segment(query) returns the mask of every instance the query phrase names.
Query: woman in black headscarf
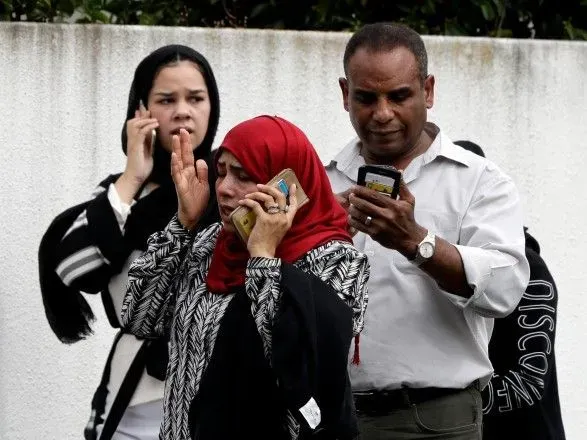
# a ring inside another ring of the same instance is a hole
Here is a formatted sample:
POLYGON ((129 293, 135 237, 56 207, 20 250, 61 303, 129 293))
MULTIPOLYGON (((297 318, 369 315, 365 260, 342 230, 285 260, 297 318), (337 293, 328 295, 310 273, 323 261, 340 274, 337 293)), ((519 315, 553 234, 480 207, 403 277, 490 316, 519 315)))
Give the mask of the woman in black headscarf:
MULTIPOLYGON (((52 329, 63 343, 73 343, 91 334, 90 323, 95 316, 80 292, 100 293, 111 326, 120 329, 120 315, 129 265, 146 247, 147 238, 154 232, 163 229, 177 211, 177 198, 170 172, 171 138, 183 128, 189 133, 195 158, 201 158, 210 163, 211 149, 218 125, 220 106, 217 86, 212 70, 204 57, 189 47, 172 45, 156 49, 137 66, 129 95, 126 121, 122 131, 122 147, 127 159, 124 173, 109 176, 99 184, 91 200, 68 209, 55 219, 43 237, 39 251, 39 274, 46 314, 52 329)), ((85 432, 85 439, 116 440, 157 440, 159 432, 167 357, 167 340, 142 340, 121 331, 116 336, 99 386, 92 402, 92 414, 85 432)), ((219 220, 215 198, 211 199, 200 227, 205 227, 219 220)))

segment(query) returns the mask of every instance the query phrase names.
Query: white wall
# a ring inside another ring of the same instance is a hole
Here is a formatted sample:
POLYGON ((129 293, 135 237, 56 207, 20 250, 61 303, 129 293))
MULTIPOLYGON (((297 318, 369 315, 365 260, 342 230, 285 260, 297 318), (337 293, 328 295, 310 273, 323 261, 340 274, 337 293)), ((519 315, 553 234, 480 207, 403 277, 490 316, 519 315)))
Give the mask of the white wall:
MULTIPOLYGON (((105 174, 122 169, 124 161, 119 142, 129 86, 135 66, 148 52, 164 44, 176 42, 194 46, 209 58, 219 81, 222 103, 221 121, 217 143, 233 124, 260 113, 281 114, 305 130, 326 162, 354 134, 341 104, 337 81, 342 72, 341 58, 348 34, 108 26, 46 25, 0 23, 0 226, 0 340, 0 440, 79 439, 88 414, 91 395, 98 382, 113 333, 100 311, 95 337, 73 346, 61 345, 50 331, 44 316, 38 284, 36 251, 40 238, 52 218, 63 209, 83 200, 105 174)), ((436 103, 431 118, 441 124, 453 138, 477 141, 517 182, 523 198, 527 223, 540 242, 560 291, 557 349, 560 391, 568 440, 581 440, 587 428, 587 385, 584 374, 587 295, 585 269, 587 174, 581 172, 587 161, 587 116, 585 76, 587 69, 587 44, 583 43, 426 37, 432 73, 436 74, 436 103)))

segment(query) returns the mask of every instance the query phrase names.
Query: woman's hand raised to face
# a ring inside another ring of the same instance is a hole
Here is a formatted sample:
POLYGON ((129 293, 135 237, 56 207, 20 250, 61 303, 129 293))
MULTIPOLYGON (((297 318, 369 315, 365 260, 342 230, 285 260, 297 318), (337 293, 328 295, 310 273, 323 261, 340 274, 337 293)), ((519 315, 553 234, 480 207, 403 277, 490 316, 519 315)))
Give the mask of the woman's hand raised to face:
POLYGON ((179 134, 172 137, 171 173, 176 189, 178 200, 178 218, 181 223, 186 229, 190 230, 194 229, 205 210, 209 201, 210 193, 208 178, 208 167, 204 160, 197 160, 194 164, 194 158, 190 135, 186 130, 181 129, 179 134))
POLYGON ((138 182, 139 186, 146 180, 152 171, 153 167, 152 135, 154 130, 159 126, 157 119, 151 117, 150 113, 141 103, 140 107, 135 113, 135 117, 127 121, 126 127, 127 137, 127 161, 125 171, 129 178, 133 178, 138 182))
POLYGON ((246 206, 253 210, 256 215, 256 220, 255 225, 248 239, 247 246, 251 257, 262 257, 273 258, 277 248, 291 226, 298 208, 295 183, 289 189, 289 205, 287 205, 286 196, 276 188, 266 185, 257 185, 259 191, 247 195, 244 200, 239 201, 239 204, 246 206))
POLYGON ((138 190, 151 173, 153 169, 153 153, 152 138, 153 132, 159 125, 157 119, 150 117, 150 112, 141 104, 139 109, 135 111, 135 117, 128 120, 126 124, 127 142, 127 160, 125 170, 115 185, 120 198, 125 203, 130 203, 138 190))

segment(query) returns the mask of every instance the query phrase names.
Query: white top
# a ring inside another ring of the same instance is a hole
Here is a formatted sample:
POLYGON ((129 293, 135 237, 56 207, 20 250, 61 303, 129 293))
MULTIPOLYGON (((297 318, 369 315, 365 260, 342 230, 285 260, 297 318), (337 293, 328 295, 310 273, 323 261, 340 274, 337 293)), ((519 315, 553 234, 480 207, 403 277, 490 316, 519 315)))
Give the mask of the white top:
MULTIPOLYGON (((429 387, 464 388, 479 378, 482 388, 486 385, 493 371, 488 355, 488 344, 493 327, 493 317, 505 316, 515 308, 529 280, 529 269, 524 250, 523 220, 518 193, 512 180, 493 163, 455 145, 441 130, 427 151, 412 161, 404 171, 404 179, 415 200, 415 218, 418 223, 456 246, 462 258, 468 283, 475 291, 469 299, 443 291, 432 278, 396 251, 385 248, 361 232, 354 237, 355 246, 369 257, 371 268, 369 284, 369 306, 365 316, 365 327, 360 338, 360 364, 349 366, 353 390, 395 389, 405 386, 417 388, 429 387)), ((360 141, 354 138, 326 168, 335 192, 341 192, 356 183, 358 168, 366 163, 360 154, 360 141)), ((438 131, 438 127, 428 123, 427 129, 438 131)))
MULTIPOLYGON (((122 334, 112 359, 110 377, 108 383, 109 392, 107 397, 104 414, 108 414, 115 397, 133 360, 144 341, 131 334, 122 334)), ((145 403, 163 399, 164 389, 164 382, 157 379, 147 374, 145 370, 129 403, 129 407, 145 403)), ((135 250, 128 257, 120 273, 111 278, 108 287, 116 315, 121 325, 121 316, 122 302, 126 293, 126 288, 128 277, 128 270, 132 261, 142 254, 142 251, 135 250)), ((120 228, 123 233, 126 221, 135 203, 134 199, 130 205, 121 201, 114 184, 111 184, 108 189, 107 197, 111 205, 120 228)), ((140 195, 141 198, 149 194, 155 187, 147 186, 140 195)))

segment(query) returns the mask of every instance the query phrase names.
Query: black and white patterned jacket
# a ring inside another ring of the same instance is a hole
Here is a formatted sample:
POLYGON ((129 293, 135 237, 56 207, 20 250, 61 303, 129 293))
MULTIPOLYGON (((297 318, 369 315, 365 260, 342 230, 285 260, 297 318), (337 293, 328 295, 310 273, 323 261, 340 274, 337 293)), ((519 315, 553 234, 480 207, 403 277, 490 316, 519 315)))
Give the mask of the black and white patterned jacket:
MULTIPOLYGON (((189 410, 210 359, 223 316, 235 294, 220 295, 210 294, 207 289, 206 279, 214 247, 222 225, 217 223, 201 231, 196 237, 192 237, 174 217, 165 230, 150 236, 147 252, 134 261, 130 267, 128 289, 122 308, 122 321, 127 330, 140 337, 149 338, 169 333, 169 357, 164 406, 164 419, 161 432, 161 440, 190 440, 189 410)), ((362 329, 367 300, 366 284, 369 276, 368 258, 359 252, 349 243, 333 241, 312 250, 294 263, 296 267, 319 278, 335 290, 339 296, 353 311, 353 328, 355 335, 362 329)), ((270 360, 271 348, 271 327, 281 296, 281 259, 250 258, 246 270, 245 291, 251 303, 251 312, 262 340, 265 354, 270 360)))

